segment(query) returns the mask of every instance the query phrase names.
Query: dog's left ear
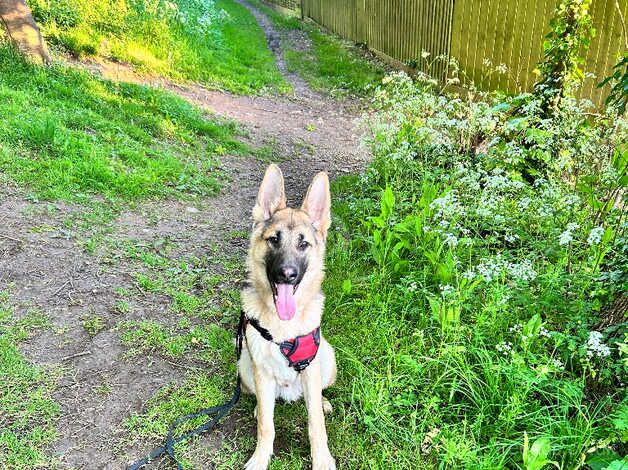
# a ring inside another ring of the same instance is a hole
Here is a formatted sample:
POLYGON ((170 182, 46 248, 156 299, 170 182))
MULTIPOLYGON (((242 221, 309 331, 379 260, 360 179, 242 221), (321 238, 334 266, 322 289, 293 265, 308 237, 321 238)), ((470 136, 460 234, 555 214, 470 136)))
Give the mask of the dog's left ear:
POLYGON ((323 234, 325 238, 331 223, 331 214, 330 212, 331 200, 328 175, 324 172, 320 172, 314 178, 303 201, 302 208, 309 216, 315 228, 323 234))

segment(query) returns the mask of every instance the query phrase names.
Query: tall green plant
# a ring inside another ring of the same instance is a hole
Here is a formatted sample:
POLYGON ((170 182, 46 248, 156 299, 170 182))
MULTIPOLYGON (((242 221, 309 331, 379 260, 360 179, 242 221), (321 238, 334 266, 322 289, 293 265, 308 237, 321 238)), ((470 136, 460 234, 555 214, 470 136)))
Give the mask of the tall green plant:
POLYGON ((581 66, 584 61, 584 56, 595 34, 589 10, 592 0, 562 0, 556 10, 554 17, 550 23, 551 31, 546 37, 543 45, 544 53, 544 58, 538 67, 540 78, 534 87, 534 92, 541 98, 544 114, 549 114, 556 110, 564 96, 572 96, 584 75, 581 66))

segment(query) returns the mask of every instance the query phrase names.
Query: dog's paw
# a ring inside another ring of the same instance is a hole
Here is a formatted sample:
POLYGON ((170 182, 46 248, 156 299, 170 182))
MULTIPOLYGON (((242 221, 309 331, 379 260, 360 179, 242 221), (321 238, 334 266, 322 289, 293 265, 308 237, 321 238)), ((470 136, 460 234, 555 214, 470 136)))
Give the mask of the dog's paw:
POLYGON ((312 470, 336 470, 336 466, 335 461, 328 449, 324 450, 326 451, 320 452, 316 455, 312 457, 313 461, 312 470))
POLYGON ((259 451, 256 450, 253 455, 245 465, 244 468, 246 470, 266 470, 268 466, 271 457, 271 453, 259 451))
POLYGON ((323 397, 322 401, 323 411, 325 414, 329 414, 332 413, 333 409, 333 408, 330 402, 324 397, 323 397))

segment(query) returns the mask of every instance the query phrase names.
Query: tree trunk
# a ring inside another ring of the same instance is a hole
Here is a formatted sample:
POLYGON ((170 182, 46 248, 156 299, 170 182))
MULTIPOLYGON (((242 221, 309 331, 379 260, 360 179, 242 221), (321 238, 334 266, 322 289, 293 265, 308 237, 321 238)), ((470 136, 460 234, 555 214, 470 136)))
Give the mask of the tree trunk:
POLYGON ((36 62, 47 64, 51 61, 46 45, 34 20, 30 9, 24 2, 24 0, 0 0, 0 19, 9 38, 23 53, 36 62))

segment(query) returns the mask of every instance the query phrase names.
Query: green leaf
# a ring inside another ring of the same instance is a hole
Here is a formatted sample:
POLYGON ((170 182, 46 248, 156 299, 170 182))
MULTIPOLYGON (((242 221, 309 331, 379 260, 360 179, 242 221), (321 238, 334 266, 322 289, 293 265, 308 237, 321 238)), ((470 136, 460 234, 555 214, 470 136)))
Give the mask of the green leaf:
POLYGON ((384 219, 388 219, 392 214, 394 208, 395 202, 395 197, 392 190, 390 186, 387 186, 382 195, 381 204, 381 214, 384 219))
POLYGON ((620 458, 618 454, 612 450, 608 448, 602 448, 604 449, 599 449, 592 453, 587 455, 586 464, 593 470, 603 470, 607 468, 614 461, 620 458))
POLYGON ((620 460, 616 460, 610 463, 606 469, 607 470, 628 470, 628 458, 625 458, 620 460))

